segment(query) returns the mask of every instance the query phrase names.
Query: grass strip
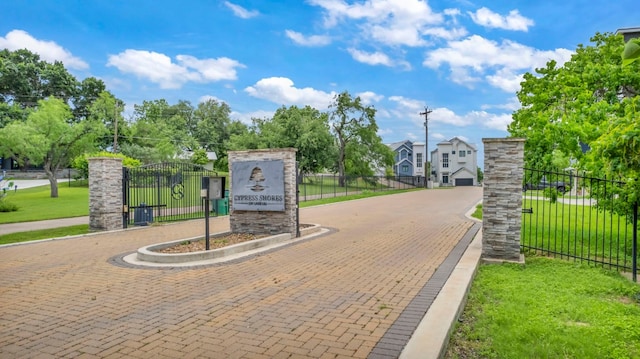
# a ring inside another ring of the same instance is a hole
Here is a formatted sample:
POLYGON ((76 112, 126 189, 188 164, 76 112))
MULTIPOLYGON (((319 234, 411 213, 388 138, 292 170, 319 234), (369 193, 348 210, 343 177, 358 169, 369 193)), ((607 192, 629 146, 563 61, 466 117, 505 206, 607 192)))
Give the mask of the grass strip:
POLYGON ((526 264, 481 265, 472 286, 465 309, 451 338, 446 358, 640 358, 640 326, 636 325, 640 320, 640 286, 623 277, 616 272, 567 261, 532 256, 526 258, 526 264))
POLYGON ((5 244, 16 243, 36 240, 61 237, 84 234, 90 233, 89 225, 87 224, 56 228, 13 233, 4 235, 0 235, 0 245, 5 244))
POLYGON ((370 192, 372 191, 364 191, 361 193, 341 196, 319 199, 307 201, 300 202, 299 205, 300 208, 308 207, 327 204, 335 203, 352 200, 373 197, 395 194, 409 192, 413 191, 424 190, 424 188, 419 188, 417 189, 409 189, 393 190, 370 192))
POLYGON ((89 215, 89 191, 87 187, 72 182, 70 187, 66 184, 59 184, 59 198, 50 198, 50 189, 49 185, 16 190, 12 192, 6 197, 6 201, 14 203, 19 207, 19 210, 14 212, 0 212, 0 224, 26 222, 70 217, 85 216, 89 215))

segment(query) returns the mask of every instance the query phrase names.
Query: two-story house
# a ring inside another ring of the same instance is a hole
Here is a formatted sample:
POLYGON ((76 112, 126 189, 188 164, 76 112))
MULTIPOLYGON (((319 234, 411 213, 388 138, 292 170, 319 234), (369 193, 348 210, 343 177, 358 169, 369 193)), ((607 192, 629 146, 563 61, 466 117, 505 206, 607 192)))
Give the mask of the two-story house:
POLYGON ((432 173, 434 174, 435 181, 441 186, 473 186, 478 184, 477 177, 477 148, 473 145, 466 142, 457 137, 455 137, 447 141, 443 141, 437 144, 437 148, 431 152, 432 173))
POLYGON ((396 176, 417 176, 421 177, 425 175, 424 169, 426 156, 424 154, 424 143, 414 142, 408 140, 387 144, 395 153, 393 171, 396 176))

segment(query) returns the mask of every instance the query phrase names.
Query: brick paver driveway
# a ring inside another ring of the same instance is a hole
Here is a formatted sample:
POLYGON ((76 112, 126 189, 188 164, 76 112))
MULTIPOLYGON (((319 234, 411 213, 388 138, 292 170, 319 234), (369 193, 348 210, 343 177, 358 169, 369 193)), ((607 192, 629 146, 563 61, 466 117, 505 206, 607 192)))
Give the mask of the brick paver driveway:
MULTIPOLYGON (((202 220, 26 245, 0 248, 0 358, 88 357, 129 358, 204 358, 367 357, 404 308, 425 284, 450 251, 472 225, 462 214, 481 198, 481 188, 461 187, 453 189, 428 190, 303 209, 301 215, 302 223, 318 223, 338 231, 235 263, 194 269, 144 269, 115 266, 111 259, 144 245, 198 235, 204 232, 202 220)), ((213 230, 222 231, 228 229, 228 219, 219 218, 212 222, 213 230)))

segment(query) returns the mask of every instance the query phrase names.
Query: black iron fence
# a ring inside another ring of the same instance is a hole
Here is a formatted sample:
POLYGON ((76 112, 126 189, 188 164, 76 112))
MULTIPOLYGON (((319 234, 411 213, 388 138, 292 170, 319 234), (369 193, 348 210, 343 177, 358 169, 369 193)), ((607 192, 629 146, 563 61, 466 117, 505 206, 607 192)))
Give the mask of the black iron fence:
POLYGON ((523 185, 522 232, 521 246, 523 250, 570 260, 582 261, 623 272, 631 273, 633 280, 637 281, 638 264, 639 254, 637 249, 638 221, 638 202, 630 202, 625 190, 625 182, 593 177, 572 171, 567 172, 545 171, 525 168, 523 185))
MULTIPOLYGON (((200 166, 187 163, 161 163, 135 168, 123 168, 123 200, 124 204, 123 219, 123 227, 126 228, 130 225, 145 225, 152 222, 162 222, 182 220, 204 218, 204 201, 201 196, 202 177, 217 176, 216 172, 206 170, 200 166)), ((215 215, 227 213, 219 203, 217 199, 211 206, 215 215)))
POLYGON ((340 186, 340 177, 336 175, 326 174, 321 175, 305 175, 300 178, 299 183, 299 199, 301 202, 306 201, 327 198, 356 194, 368 191, 373 192, 395 190, 403 190, 424 187, 424 177, 412 176, 345 176, 344 186, 340 186))

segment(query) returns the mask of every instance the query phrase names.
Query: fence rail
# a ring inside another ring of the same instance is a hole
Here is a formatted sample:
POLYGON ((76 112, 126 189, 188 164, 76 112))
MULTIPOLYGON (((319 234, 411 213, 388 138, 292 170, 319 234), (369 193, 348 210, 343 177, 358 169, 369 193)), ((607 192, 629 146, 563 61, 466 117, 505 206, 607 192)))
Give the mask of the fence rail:
POLYGON ((638 203, 629 203, 624 191, 625 182, 598 178, 572 172, 545 171, 526 168, 524 173, 521 242, 522 250, 571 260, 582 261, 632 274, 633 281, 637 281, 638 263, 637 237, 638 231, 637 219, 638 203))
POLYGON ((303 175, 298 184, 299 198, 301 202, 361 193, 365 191, 370 191, 375 192, 401 189, 403 190, 424 187, 424 177, 410 176, 394 176, 390 177, 384 176, 354 176, 352 177, 348 176, 344 178, 344 186, 340 187, 340 177, 336 175, 303 175))

